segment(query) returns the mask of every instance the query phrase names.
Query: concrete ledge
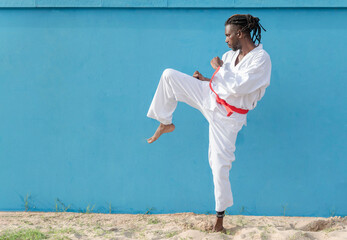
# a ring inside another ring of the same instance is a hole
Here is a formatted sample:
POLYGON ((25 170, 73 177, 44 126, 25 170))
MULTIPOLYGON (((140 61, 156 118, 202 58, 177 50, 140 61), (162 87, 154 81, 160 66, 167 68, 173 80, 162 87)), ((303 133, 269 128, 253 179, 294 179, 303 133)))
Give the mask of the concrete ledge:
POLYGON ((61 7, 78 8, 154 8, 347 8, 347 0, 0 0, 0 8, 57 8, 61 7))

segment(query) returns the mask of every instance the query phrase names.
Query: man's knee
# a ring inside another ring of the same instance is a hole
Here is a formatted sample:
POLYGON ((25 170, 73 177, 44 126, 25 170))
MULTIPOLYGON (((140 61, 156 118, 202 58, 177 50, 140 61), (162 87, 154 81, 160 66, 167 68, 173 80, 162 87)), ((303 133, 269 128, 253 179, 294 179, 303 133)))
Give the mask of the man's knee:
POLYGON ((213 175, 218 176, 218 178, 219 178, 223 179, 228 180, 229 174, 229 172, 231 168, 231 163, 227 164, 219 165, 214 165, 212 169, 213 175))
POLYGON ((162 74, 165 78, 170 77, 174 74, 175 70, 171 68, 166 68, 163 72, 163 74, 162 74))
POLYGON ((236 160, 235 159, 234 148, 229 146, 218 150, 218 152, 215 150, 210 150, 209 157, 210 160, 211 158, 211 161, 216 163, 217 166, 223 166, 228 165, 226 166, 231 166, 231 163, 236 160))

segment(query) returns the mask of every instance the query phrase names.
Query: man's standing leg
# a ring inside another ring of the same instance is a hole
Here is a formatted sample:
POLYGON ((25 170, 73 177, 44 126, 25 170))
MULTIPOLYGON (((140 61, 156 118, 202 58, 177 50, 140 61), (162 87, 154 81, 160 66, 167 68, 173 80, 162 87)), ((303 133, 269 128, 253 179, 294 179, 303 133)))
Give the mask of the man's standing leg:
MULTIPOLYGON (((244 123, 245 122, 232 118, 236 116, 228 117, 227 118, 226 113, 222 108, 217 109, 209 126, 209 163, 212 170, 214 186, 215 202, 215 210, 217 213, 217 219, 214 228, 215 231, 219 231, 223 230, 223 221, 224 211, 229 207, 233 205, 233 197, 229 177, 229 173, 232 166, 232 162, 235 161, 235 157, 234 153, 236 149, 235 145, 238 132, 240 131, 244 123), (222 215, 219 218, 218 215, 222 215)), ((238 114, 237 112, 232 114, 238 114)))
POLYGON ((208 82, 201 81, 191 76, 171 68, 166 68, 161 77, 156 91, 147 114, 148 117, 158 120, 160 124, 154 135, 146 141, 151 143, 158 139, 161 134, 173 131, 175 127, 172 122, 173 113, 177 106, 178 101, 186 103, 202 112, 205 117, 209 119, 203 107, 204 103, 209 96, 209 87, 208 82))

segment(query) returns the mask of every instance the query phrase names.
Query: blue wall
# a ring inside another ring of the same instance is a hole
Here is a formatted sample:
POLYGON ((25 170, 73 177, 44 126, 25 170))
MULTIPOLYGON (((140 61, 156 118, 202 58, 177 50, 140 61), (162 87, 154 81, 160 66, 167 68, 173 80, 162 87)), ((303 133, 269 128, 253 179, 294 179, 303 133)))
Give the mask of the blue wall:
MULTIPOLYGON (((229 214, 280 215, 296 216, 347 215, 346 102, 346 54, 345 41, 347 30, 343 24, 347 19, 347 8, 212 8, 204 8, 31 8, 0 8, 0 211, 25 211, 24 200, 28 193, 30 210, 55 211, 56 197, 71 207, 71 211, 84 211, 89 204, 97 212, 109 212, 109 203, 115 213, 143 213, 152 208, 151 213, 195 212, 199 213, 214 212, 214 200, 212 175, 208 162, 208 123, 198 111, 180 102, 174 116, 175 132, 164 135, 156 142, 150 145, 146 141, 154 132, 158 124, 155 120, 147 118, 146 114, 163 70, 170 67, 189 74, 199 69, 206 77, 213 74, 209 61, 229 50, 224 41, 224 22, 231 15, 237 13, 249 13, 260 18, 262 24, 267 31, 262 34, 262 42, 272 61, 271 85, 257 107, 248 114, 248 125, 239 132, 236 147, 236 159, 229 174, 234 198, 234 206, 227 209, 229 214)), ((23 4, 41 1, 16 1, 23 4)))

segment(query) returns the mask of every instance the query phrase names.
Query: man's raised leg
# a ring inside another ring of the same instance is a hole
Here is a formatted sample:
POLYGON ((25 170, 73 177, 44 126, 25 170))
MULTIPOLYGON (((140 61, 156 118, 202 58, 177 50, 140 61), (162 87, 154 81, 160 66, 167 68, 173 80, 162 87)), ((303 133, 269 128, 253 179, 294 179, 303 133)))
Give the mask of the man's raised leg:
POLYGON ((164 133, 172 132, 176 127, 172 124, 172 119, 173 113, 177 106, 178 101, 184 102, 204 113, 203 108, 203 103, 209 95, 209 89, 208 82, 203 82, 191 76, 171 68, 168 68, 163 71, 156 91, 147 114, 148 117, 158 120, 160 123, 159 127, 151 138, 147 139, 148 143, 152 143, 160 137, 164 133))

